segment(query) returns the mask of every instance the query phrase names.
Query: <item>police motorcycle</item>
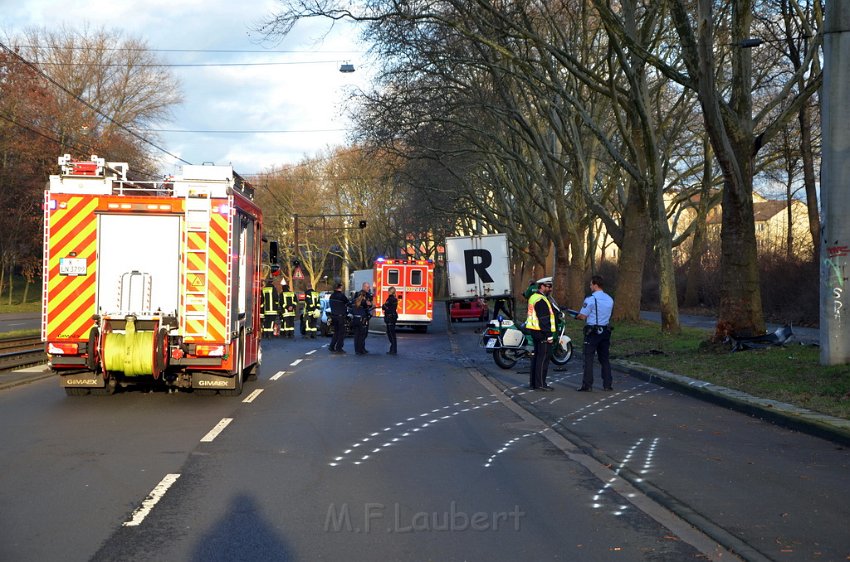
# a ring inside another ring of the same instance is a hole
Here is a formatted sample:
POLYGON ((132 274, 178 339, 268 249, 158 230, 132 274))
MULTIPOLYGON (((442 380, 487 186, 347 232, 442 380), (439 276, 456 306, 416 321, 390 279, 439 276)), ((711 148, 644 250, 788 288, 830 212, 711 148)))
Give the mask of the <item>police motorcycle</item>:
MULTIPOLYGON (((532 357, 534 349, 534 342, 530 331, 525 329, 524 324, 517 325, 512 321, 500 317, 491 320, 481 336, 480 344, 488 353, 492 353, 495 363, 502 369, 512 369, 520 359, 532 357)), ((572 358, 573 350, 571 338, 565 334, 567 314, 572 313, 553 304, 553 309, 555 313, 556 325, 555 339, 550 352, 550 361, 556 365, 563 366, 572 358)))

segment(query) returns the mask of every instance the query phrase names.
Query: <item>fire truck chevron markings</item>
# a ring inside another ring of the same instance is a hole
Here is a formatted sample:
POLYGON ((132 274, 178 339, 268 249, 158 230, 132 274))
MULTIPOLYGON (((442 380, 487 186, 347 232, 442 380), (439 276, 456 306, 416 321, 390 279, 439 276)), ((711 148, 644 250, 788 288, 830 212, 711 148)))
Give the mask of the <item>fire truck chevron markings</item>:
POLYGON ((251 403, 262 393, 264 389, 256 389, 247 397, 243 400, 243 403, 251 403))
POLYGON ((122 524, 126 527, 140 525, 153 508, 160 500, 168 490, 180 476, 180 474, 167 474, 151 492, 141 505, 132 515, 131 519, 122 524))
POLYGON ((224 418, 199 441, 203 442, 212 442, 233 420, 233 418, 224 418))

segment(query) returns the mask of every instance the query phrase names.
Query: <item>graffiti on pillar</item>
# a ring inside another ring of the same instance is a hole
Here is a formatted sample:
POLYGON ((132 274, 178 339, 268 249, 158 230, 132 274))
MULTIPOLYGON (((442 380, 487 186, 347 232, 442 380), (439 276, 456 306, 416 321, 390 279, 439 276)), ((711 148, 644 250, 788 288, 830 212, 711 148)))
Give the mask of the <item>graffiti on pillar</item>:
POLYGON ((825 264, 827 269, 827 283, 832 295, 833 307, 833 319, 840 324, 844 306, 844 296, 845 284, 847 280, 845 268, 848 256, 850 253, 850 246, 844 245, 840 246, 837 245, 826 248, 827 256, 825 260, 825 264))

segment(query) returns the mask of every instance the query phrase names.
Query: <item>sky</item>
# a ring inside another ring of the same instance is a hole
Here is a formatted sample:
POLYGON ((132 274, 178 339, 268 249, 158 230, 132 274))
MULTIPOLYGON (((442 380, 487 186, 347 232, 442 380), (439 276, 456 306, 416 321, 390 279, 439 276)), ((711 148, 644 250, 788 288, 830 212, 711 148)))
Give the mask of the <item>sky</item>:
MULTIPOLYGON (((324 38, 329 26, 324 22, 301 22, 286 39, 271 45, 252 29, 276 10, 276 0, 0 0, 0 32, 5 38, 31 27, 82 29, 86 23, 91 28, 121 31, 122 36, 144 39, 151 49, 269 51, 246 53, 182 52, 159 52, 156 56, 170 64, 247 63, 273 62, 288 63, 271 66, 230 66, 174 67, 170 69, 181 84, 184 103, 173 110, 173 119, 159 128, 186 131, 268 131, 264 133, 236 134, 160 132, 157 145, 193 164, 232 165, 237 172, 247 175, 294 163, 346 143, 346 132, 351 126, 345 115, 345 93, 353 87, 368 88, 369 69, 365 60, 365 47, 356 41, 356 31, 351 25, 339 24, 324 38), (354 64, 355 73, 338 72, 342 63, 354 64)), ((182 163, 160 152, 164 173, 178 173, 182 163)))

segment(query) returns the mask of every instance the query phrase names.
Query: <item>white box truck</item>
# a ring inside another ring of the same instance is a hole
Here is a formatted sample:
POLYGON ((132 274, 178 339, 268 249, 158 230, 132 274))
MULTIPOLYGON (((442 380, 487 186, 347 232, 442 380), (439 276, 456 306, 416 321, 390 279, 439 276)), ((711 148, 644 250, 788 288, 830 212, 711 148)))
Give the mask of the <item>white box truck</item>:
POLYGON ((449 299, 454 300, 480 297, 488 299, 511 295, 511 277, 507 234, 491 234, 486 235, 446 238, 446 256, 449 299))

